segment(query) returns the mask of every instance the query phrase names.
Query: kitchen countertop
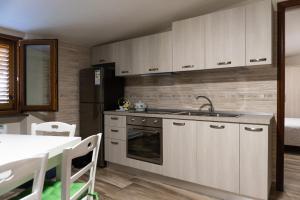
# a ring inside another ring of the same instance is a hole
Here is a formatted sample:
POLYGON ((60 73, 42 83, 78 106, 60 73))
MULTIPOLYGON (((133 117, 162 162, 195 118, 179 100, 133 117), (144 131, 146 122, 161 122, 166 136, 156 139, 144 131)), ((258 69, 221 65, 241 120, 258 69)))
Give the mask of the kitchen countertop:
POLYGON ((204 116, 191 116, 187 115, 169 114, 157 114, 141 112, 141 113, 136 112, 122 111, 106 111, 103 113, 109 115, 130 116, 153 117, 168 119, 189 120, 205 121, 222 122, 236 123, 249 124, 253 124, 270 125, 274 117, 274 115, 261 114, 241 114, 240 116, 236 117, 224 117, 204 116))

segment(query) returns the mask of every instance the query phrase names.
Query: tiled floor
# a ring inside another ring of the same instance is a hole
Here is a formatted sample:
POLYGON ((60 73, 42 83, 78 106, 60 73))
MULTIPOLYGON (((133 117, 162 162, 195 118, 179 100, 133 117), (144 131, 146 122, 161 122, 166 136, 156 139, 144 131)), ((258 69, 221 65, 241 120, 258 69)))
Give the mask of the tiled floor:
MULTIPOLYGON (((152 178, 150 179, 146 176, 142 176, 137 174, 133 175, 109 168, 97 170, 97 175, 95 189, 100 195, 102 200, 216 200, 216 198, 210 197, 179 188, 156 181, 152 178)), ((285 154, 285 192, 283 193, 272 191, 270 200, 300 200, 300 155, 285 154)), ((0 197, 1 200, 5 200, 10 198, 0 197)))
POLYGON ((178 188, 168 185, 152 181, 154 180, 148 180, 142 177, 129 175, 125 173, 111 169, 100 170, 97 174, 97 179, 95 189, 99 193, 101 194, 102 198, 106 199, 119 200, 182 200, 215 200, 217 199, 203 195, 202 195, 178 188))

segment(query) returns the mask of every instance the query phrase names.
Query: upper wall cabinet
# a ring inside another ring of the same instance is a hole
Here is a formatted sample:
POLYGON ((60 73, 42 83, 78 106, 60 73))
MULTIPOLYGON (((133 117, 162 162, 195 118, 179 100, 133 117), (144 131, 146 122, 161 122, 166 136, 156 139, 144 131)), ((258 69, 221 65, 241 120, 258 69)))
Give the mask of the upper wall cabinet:
POLYGON ((125 40, 127 41, 122 41, 115 44, 116 46, 116 54, 117 56, 115 61, 116 65, 116 75, 119 76, 134 75, 132 62, 133 52, 133 44, 131 40, 125 40))
POLYGON ((205 21, 206 53, 206 69, 215 68, 233 67, 240 66, 245 66, 245 7, 239 7, 231 9, 217 12, 205 16, 205 21))
POLYGON ((115 62, 116 54, 116 43, 112 43, 114 44, 110 44, 98 46, 92 48, 92 65, 96 65, 99 64, 115 62))
POLYGON ((204 69, 205 63, 204 61, 205 57, 205 36, 204 17, 199 16, 201 17, 197 17, 175 22, 172 25, 173 52, 173 71, 182 71, 197 70, 204 69))
POLYGON ((140 68, 142 68, 141 72, 142 74, 151 73, 156 73, 171 72, 172 70, 172 41, 171 32, 165 32, 163 33, 156 34, 148 36, 147 36, 140 38, 140 42, 142 46, 140 49, 142 49, 141 54, 143 54, 139 56, 142 56, 142 60, 134 57, 135 59, 139 59, 140 62, 142 62, 140 68))
POLYGON ((133 75, 154 73, 172 72, 172 43, 171 32, 165 32, 161 33, 138 38, 120 42, 117 46, 117 56, 116 61, 117 75, 123 76, 128 75, 133 75))
POLYGON ((173 65, 172 54, 172 47, 173 49, 172 41, 172 37, 171 30, 170 32, 166 32, 157 34, 154 35, 154 47, 155 55, 154 66, 157 65, 159 69, 159 70, 152 72, 152 73, 171 72, 172 70, 173 65))
POLYGON ((246 6, 246 65, 255 65, 268 64, 272 64, 272 5, 270 1, 260 1, 258 2, 252 3, 246 6))
POLYGON ((111 44, 94 47, 92 50, 92 65, 98 64, 116 62, 116 76, 136 75, 156 73, 173 72, 221 68, 235 67, 268 64, 272 64, 272 5, 270 1, 265 0, 252 2, 246 5, 216 12, 206 15, 174 22, 172 25, 172 31, 145 36, 111 44))

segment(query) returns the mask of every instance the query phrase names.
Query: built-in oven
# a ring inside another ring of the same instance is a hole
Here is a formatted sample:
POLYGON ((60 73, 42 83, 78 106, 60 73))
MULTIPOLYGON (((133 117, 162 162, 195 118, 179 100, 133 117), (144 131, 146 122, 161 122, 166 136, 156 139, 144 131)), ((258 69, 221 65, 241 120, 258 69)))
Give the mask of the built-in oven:
POLYGON ((156 164, 162 165, 163 161, 163 155, 162 151, 163 147, 162 136, 162 118, 139 117, 131 116, 127 116, 127 157, 133 159, 139 160, 156 164))

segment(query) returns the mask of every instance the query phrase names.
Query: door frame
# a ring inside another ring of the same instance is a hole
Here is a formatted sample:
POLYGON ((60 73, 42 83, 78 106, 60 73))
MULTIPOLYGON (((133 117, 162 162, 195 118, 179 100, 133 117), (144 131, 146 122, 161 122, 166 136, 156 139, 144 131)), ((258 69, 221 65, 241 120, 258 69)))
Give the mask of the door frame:
POLYGON ((279 192, 284 190, 284 127, 285 105, 285 15, 286 9, 292 7, 296 6, 300 6, 300 0, 286 0, 288 1, 281 2, 277 4, 278 13, 277 30, 277 51, 278 55, 277 58, 278 65, 277 98, 277 149, 276 170, 276 188, 279 192))

